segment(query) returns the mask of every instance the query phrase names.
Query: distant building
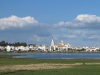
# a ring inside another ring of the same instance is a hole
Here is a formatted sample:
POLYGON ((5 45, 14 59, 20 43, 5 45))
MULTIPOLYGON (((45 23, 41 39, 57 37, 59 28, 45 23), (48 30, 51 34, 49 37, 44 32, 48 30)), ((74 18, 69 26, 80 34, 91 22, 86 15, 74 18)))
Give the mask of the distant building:
POLYGON ((63 50, 68 51, 68 48, 72 47, 70 46, 72 45, 65 43, 62 39, 60 43, 55 44, 53 38, 52 39, 50 49, 50 51, 54 51, 52 50, 56 51, 54 50, 61 51, 63 50))
POLYGON ((6 49, 8 53, 9 51, 10 53, 11 47, 11 46, 7 45, 6 49))

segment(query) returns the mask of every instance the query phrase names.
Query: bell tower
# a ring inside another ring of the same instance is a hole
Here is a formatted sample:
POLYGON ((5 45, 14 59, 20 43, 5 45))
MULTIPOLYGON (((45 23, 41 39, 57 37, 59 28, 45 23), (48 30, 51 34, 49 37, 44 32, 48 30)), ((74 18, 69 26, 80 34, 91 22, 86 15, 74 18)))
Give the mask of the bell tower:
POLYGON ((54 46, 54 41, 52 36, 51 46, 54 46))

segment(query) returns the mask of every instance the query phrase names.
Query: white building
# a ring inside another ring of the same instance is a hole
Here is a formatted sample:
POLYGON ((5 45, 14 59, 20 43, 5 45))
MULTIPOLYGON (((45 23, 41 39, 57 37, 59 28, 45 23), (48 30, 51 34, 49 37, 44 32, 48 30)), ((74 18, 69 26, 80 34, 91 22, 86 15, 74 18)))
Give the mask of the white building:
POLYGON ((86 48, 86 52, 95 52, 99 50, 99 48, 95 47, 86 47, 85 50, 86 48))
POLYGON ((49 47, 45 45, 40 45, 42 46, 38 46, 38 50, 39 49, 43 51, 45 51, 49 50, 49 47))
POLYGON ((6 48, 7 52, 10 52, 11 48, 12 47, 8 45, 6 48))
POLYGON ((61 51, 63 50, 68 51, 68 48, 72 47, 69 45, 71 44, 68 44, 61 40, 61 42, 57 44, 55 44, 53 40, 52 38, 50 49, 50 51, 54 50, 61 51))

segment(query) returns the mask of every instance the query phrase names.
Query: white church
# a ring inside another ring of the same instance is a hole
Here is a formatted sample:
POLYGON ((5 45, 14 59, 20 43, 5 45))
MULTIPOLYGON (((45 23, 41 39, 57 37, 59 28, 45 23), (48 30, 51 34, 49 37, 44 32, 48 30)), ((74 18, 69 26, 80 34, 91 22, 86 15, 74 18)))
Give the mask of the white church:
POLYGON ((55 50, 53 51, 57 50, 58 51, 62 51, 63 50, 68 51, 68 47, 69 48, 72 46, 68 43, 69 44, 65 43, 62 39, 60 43, 55 44, 54 39, 53 41, 53 37, 52 39, 50 49, 50 51, 55 50))

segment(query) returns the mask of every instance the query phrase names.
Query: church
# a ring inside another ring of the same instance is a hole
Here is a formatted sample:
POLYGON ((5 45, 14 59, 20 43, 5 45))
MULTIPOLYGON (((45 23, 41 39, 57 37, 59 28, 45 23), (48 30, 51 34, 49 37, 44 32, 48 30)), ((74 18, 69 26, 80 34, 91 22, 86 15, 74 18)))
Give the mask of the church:
POLYGON ((72 46, 70 45, 71 44, 65 43, 62 39, 60 43, 55 44, 54 39, 53 41, 53 37, 52 39, 50 49, 50 51, 62 51, 63 50, 68 51, 68 47, 69 48, 72 46))

